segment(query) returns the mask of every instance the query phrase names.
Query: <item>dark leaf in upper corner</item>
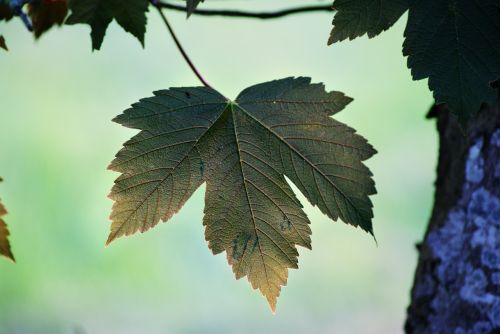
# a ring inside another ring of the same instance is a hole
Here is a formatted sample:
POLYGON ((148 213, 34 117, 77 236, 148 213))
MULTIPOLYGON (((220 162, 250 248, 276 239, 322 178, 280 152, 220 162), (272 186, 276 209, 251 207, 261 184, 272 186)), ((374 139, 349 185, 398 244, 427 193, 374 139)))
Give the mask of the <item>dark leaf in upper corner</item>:
POLYGON ((485 102, 493 105, 496 100, 496 91, 489 85, 500 77, 500 0, 483 0, 479 1, 463 0, 422 0, 414 2, 410 9, 403 50, 404 55, 408 57, 408 65, 411 69, 413 78, 417 80, 428 78, 430 88, 433 92, 437 104, 446 103, 451 111, 456 114, 463 125, 479 111, 481 104, 485 102))
POLYGON ((367 33, 370 38, 389 28, 409 7, 409 14, 405 34, 403 52, 408 58, 408 66, 411 70, 414 80, 418 80, 428 78, 429 87, 433 93, 437 104, 447 104, 450 110, 457 115, 462 125, 466 125, 468 121, 480 108, 482 103, 494 104, 496 100, 496 91, 491 87, 491 83, 500 78, 500 0, 483 0, 479 1, 465 0, 421 0, 417 1, 403 0, 376 1, 370 0, 336 0, 333 5, 337 10, 333 22, 334 26, 329 40, 330 44, 347 38, 352 39, 367 33))

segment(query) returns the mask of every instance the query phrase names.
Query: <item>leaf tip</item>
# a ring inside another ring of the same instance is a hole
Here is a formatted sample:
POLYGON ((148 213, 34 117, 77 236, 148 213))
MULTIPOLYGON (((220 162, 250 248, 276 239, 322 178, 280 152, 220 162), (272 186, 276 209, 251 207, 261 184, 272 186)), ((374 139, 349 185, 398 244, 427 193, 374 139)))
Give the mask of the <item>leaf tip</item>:
POLYGON ((120 124, 119 120, 120 120, 121 117, 119 117, 123 114, 119 114, 121 115, 118 115, 112 118, 111 120, 112 122, 120 124))
POLYGON ((371 233, 371 234, 374 240, 376 247, 378 248, 379 245, 376 237, 374 233, 373 232, 372 230, 371 233))
POLYGON ((16 263, 15 259, 12 253, 9 251, 8 253, 4 254, 2 254, 2 255, 13 263, 16 263))
POLYGON ((6 44, 5 38, 1 35, 0 36, 0 48, 5 49, 3 50, 8 51, 8 48, 6 44))
POLYGON ((138 36, 137 37, 140 43, 142 48, 145 49, 145 37, 143 33, 142 35, 138 36))
POLYGON ((108 238, 105 243, 105 247, 108 247, 117 237, 117 236, 116 232, 111 232, 108 237, 108 238))
POLYGON ((276 315, 276 305, 277 303, 276 298, 268 298, 268 302, 272 313, 274 315, 276 315))
POLYGON ((354 101, 354 98, 350 97, 351 96, 344 95, 345 105, 347 105, 354 101))
POLYGON ((371 235, 376 245, 377 248, 378 246, 378 241, 375 235, 373 227, 371 220, 370 221, 370 225, 367 227, 366 228, 362 226, 362 229, 368 233, 370 235, 371 235))

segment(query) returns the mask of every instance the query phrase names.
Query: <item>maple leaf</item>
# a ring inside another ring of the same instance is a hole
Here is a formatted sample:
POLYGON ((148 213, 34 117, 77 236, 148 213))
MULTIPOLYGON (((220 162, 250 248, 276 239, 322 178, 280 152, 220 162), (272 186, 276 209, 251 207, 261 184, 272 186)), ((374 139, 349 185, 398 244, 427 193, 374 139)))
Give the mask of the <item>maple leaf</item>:
POLYGON ((148 9, 149 0, 70 0, 69 5, 71 13, 66 22, 68 25, 81 23, 91 25, 91 30, 92 48, 99 50, 102 44, 107 28, 113 19, 126 31, 137 37, 143 47, 144 45, 144 37, 146 29, 146 13, 148 9))
POLYGON ((406 38, 403 47, 403 54, 408 57, 408 64, 415 80, 429 78, 429 87, 433 91, 436 103, 447 103, 448 107, 456 114, 463 125, 480 110, 481 103, 495 104, 497 92, 490 84, 500 77, 500 0, 483 0, 479 1, 461 0, 434 1, 428 0, 415 2, 410 8, 408 23, 405 33, 406 38))
POLYGON ((339 92, 326 92, 322 84, 311 84, 309 78, 288 78, 261 84, 245 89, 233 103, 213 89, 204 87, 184 88, 173 88, 156 92, 153 97, 143 99, 115 119, 119 124, 142 131, 126 142, 109 168, 120 173, 109 196, 115 201, 111 215, 112 225, 107 244, 118 237, 148 230, 161 220, 166 221, 176 213, 203 182, 207 182, 204 214, 205 236, 214 255, 225 251, 237 279, 247 276, 253 287, 263 293, 274 312, 281 287, 286 284, 289 268, 297 268, 298 256, 296 245, 311 248, 309 220, 286 180, 285 175, 296 185, 309 201, 334 220, 340 217, 344 221, 372 233, 372 205, 369 195, 376 193, 369 169, 362 163, 375 153, 374 149, 352 129, 330 117, 344 108, 352 99, 339 92))
MULTIPOLYGON (((8 239, 9 233, 7 226, 4 220, 3 221, 3 216, 7 214, 7 212, 5 208, 1 202, 0 203, 0 255, 4 256, 8 258, 13 261, 15 261, 13 255, 11 251, 10 244, 8 239)), ((2 181, 1 177, 0 179, 0 183, 2 181)))
POLYGON ((498 0, 471 1, 467 0, 444 0, 440 1, 430 0, 413 1, 405 0, 390 0, 383 2, 371 0, 336 0, 333 5, 337 12, 334 17, 329 44, 349 38, 353 39, 364 34, 373 37, 392 26, 408 8, 409 12, 403 48, 404 55, 408 57, 408 64, 414 80, 429 78, 429 87, 433 93, 437 104, 446 103, 451 111, 456 114, 463 125, 479 110, 482 103, 495 104, 497 94, 490 84, 500 77, 500 4, 498 0))
POLYGON ((28 14, 31 19, 33 27, 33 31, 36 38, 38 38, 45 32, 49 30, 52 26, 57 25, 62 25, 67 14, 68 10, 67 4, 66 0, 40 0, 29 3, 28 8, 28 14))
POLYGON ((375 37, 383 31, 389 29, 401 16, 408 8, 408 0, 391 0, 385 1, 363 0, 334 0, 333 7, 336 13, 333 20, 333 26, 328 43, 331 44, 348 38, 351 40, 367 34, 369 38, 375 37))
POLYGON ((205 0, 187 0, 187 15, 190 16, 196 9, 199 4, 205 0))

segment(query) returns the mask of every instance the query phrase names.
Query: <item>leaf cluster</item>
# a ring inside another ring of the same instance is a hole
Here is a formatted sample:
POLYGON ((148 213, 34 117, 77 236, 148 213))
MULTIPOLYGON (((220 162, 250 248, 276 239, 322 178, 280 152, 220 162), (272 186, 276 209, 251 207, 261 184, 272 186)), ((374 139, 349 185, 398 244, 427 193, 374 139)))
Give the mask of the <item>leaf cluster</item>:
MULTIPOLYGON (((53 26, 62 25, 64 22, 68 12, 67 0, 33 0, 29 1, 25 0, 0 0, 0 21, 4 20, 7 21, 11 20, 14 16, 18 16, 22 19, 28 30, 32 31, 35 38, 37 39, 44 33, 53 27, 53 26), (26 6, 27 12, 23 11, 26 6)), ((6 42, 4 37, 0 35, 0 47, 7 50, 6 42)))
POLYGON ((464 126, 477 112, 483 103, 494 104, 496 100, 496 91, 491 84, 500 77, 500 0, 422 0, 418 1, 402 0, 375 1, 369 0, 335 0, 333 5, 337 12, 333 20, 333 28, 330 35, 329 44, 348 39, 353 39, 366 34, 371 38, 390 28, 407 10, 408 20, 404 35, 403 54, 408 57, 408 64, 414 80, 428 79, 430 88, 433 92, 437 104, 446 103, 464 126))

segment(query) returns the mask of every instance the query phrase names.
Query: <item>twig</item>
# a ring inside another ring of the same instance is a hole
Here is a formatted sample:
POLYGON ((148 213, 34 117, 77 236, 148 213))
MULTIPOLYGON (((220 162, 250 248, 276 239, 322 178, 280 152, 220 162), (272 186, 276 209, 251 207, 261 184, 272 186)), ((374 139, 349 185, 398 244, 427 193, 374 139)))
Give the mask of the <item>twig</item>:
MULTIPOLYGON (((313 12, 333 12, 334 10, 330 3, 330 5, 313 5, 294 8, 290 8, 273 12, 248 12, 236 10, 213 10, 195 9, 192 14, 207 16, 218 16, 231 17, 244 18, 267 19, 271 19, 278 18, 294 14, 313 12)), ((184 6, 173 4, 162 1, 157 1, 157 7, 166 8, 178 11, 187 12, 187 8, 184 6)))
POLYGON ((157 8, 160 15, 162 19, 170 33, 178 49, 181 53, 183 57, 193 72, 204 86, 210 88, 212 87, 208 83, 203 77, 197 69, 185 51, 177 37, 172 27, 169 23, 167 19, 162 10, 162 6, 156 1, 152 0, 151 3, 157 8))

